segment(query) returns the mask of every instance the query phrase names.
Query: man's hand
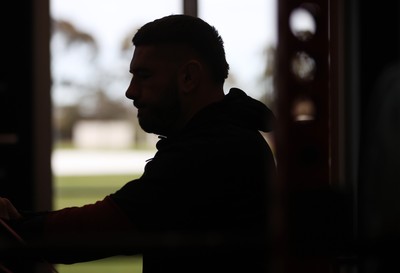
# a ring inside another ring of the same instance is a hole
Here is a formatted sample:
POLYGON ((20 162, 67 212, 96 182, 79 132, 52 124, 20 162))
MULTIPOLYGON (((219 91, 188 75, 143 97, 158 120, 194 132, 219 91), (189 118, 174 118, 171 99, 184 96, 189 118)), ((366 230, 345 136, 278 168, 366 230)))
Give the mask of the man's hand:
POLYGON ((1 197, 0 198, 0 218, 8 220, 13 219, 18 219, 22 217, 21 215, 13 205, 7 198, 1 197))

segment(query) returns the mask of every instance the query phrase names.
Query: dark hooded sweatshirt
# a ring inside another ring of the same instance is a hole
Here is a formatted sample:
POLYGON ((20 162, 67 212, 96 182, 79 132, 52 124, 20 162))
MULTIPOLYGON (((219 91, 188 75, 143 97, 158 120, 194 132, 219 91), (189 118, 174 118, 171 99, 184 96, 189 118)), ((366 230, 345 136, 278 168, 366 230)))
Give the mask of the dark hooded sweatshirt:
POLYGON ((41 255, 52 263, 77 263, 117 255, 143 254, 143 273, 240 272, 266 272, 268 264, 268 254, 267 250, 269 187, 276 174, 273 153, 264 138, 259 131, 271 131, 274 120, 272 112, 262 103, 248 96, 241 90, 234 88, 219 102, 210 105, 198 112, 178 135, 159 138, 156 156, 147 162, 143 175, 139 178, 129 182, 116 192, 93 204, 29 216, 13 225, 29 243, 41 245, 41 255))

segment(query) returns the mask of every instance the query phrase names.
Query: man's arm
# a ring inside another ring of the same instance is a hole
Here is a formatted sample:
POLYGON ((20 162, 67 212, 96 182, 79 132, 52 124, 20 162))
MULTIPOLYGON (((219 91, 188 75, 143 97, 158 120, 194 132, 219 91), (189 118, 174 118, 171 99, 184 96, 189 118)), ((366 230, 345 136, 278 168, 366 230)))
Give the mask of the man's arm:
POLYGON ((55 211, 26 213, 17 211, 10 201, 5 198, 1 198, 1 210, 2 216, 13 229, 24 241, 30 248, 36 249, 40 256, 52 263, 63 263, 67 264, 95 260, 112 256, 126 254, 136 254, 127 252, 124 240, 134 232, 134 227, 129 219, 125 214, 114 202, 109 196, 93 204, 90 204, 79 207, 69 207, 55 211))
POLYGON ((22 217, 20 213, 18 211, 9 200, 9 199, 2 197, 0 197, 0 218, 7 220, 16 219, 18 219, 22 217))

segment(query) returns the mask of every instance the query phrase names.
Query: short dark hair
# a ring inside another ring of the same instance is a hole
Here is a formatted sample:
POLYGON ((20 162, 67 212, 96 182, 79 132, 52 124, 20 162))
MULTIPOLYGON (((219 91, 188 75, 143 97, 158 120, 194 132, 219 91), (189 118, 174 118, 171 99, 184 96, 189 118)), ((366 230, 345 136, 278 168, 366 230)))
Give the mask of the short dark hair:
POLYGON ((188 15, 179 14, 166 16, 143 25, 136 33, 132 40, 134 46, 147 45, 184 45, 194 50, 199 56, 210 68, 212 76, 217 83, 223 83, 228 76, 229 70, 229 65, 226 60, 223 41, 217 30, 212 26, 207 23, 200 18, 188 15))

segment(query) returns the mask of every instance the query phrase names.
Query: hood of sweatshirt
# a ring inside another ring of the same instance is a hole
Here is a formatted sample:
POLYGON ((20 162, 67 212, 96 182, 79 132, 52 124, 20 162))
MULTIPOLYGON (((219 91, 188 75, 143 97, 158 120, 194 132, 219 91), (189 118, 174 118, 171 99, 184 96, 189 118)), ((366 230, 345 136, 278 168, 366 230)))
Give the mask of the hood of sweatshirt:
POLYGON ((276 123, 276 119, 272 111, 263 103, 249 96, 243 91, 237 88, 233 88, 225 95, 224 99, 218 102, 211 104, 200 111, 194 116, 180 133, 176 135, 164 136, 159 136, 160 141, 156 144, 158 149, 164 146, 169 142, 167 139, 173 140, 180 135, 185 135, 191 132, 196 131, 201 128, 208 128, 217 126, 223 126, 223 124, 231 124, 231 125, 252 130, 256 130, 265 132, 269 132, 273 130, 276 123))
POLYGON ((272 111, 263 103, 249 96, 243 91, 237 88, 232 88, 221 103, 222 105, 222 110, 226 116, 229 120, 242 127, 259 130, 265 132, 269 132, 273 130, 276 122, 276 119, 272 111))
POLYGON ((201 123, 208 123, 212 120, 218 123, 218 121, 225 122, 244 128, 252 129, 267 132, 273 131, 276 120, 273 112, 263 103, 249 96, 243 91, 237 88, 232 88, 223 100, 212 104, 203 109, 198 113, 195 116, 184 129, 189 131, 192 126, 197 126, 201 123))

